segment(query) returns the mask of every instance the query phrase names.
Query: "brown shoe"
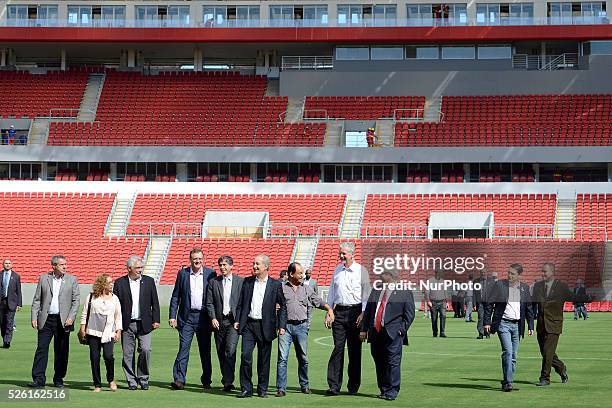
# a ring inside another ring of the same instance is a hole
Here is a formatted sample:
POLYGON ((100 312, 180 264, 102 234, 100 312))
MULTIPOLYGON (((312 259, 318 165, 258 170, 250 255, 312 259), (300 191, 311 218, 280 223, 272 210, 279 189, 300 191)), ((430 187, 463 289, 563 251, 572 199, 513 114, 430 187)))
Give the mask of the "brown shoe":
POLYGON ((175 381, 170 383, 170 387, 175 390, 183 390, 184 388, 184 383, 183 383, 179 381, 175 381))
POLYGON ((274 395, 277 397, 284 397, 286 396, 286 392, 282 390, 280 390, 274 395))
POLYGON ((304 388, 300 390, 302 391, 301 392, 305 394, 312 394, 312 392, 310 388, 304 388))

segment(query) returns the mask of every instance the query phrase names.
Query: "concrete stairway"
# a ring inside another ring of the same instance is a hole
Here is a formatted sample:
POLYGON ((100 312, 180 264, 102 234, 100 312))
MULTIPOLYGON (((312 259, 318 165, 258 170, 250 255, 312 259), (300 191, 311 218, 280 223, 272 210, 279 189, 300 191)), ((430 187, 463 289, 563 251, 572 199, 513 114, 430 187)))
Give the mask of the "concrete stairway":
POLYGON ((351 198, 349 195, 343 216, 341 227, 340 236, 342 238, 358 238, 360 235, 360 229, 363 218, 363 214, 365 206, 365 197, 355 198, 351 198))
POLYGON ((324 146, 339 147, 343 147, 342 142, 344 139, 344 120, 329 120, 326 124, 326 131, 324 141, 324 146))
POLYGON ((268 77, 266 90, 265 92, 265 96, 279 96, 280 92, 280 83, 279 79, 275 79, 269 78, 268 77))
POLYGON ((292 261, 298 262, 306 269, 310 269, 313 265, 317 247, 318 245, 318 238, 314 237, 304 237, 296 239, 295 245, 292 258, 292 261))
POLYGON ((294 123, 301 122, 302 120, 303 113, 305 101, 305 97, 300 98, 291 98, 288 100, 287 109, 284 120, 285 123, 294 123))
POLYGON ((88 78, 86 87, 81 102, 77 119, 78 121, 91 122, 95 120, 96 113, 105 78, 105 74, 90 74, 88 78))
POLYGON ((387 119, 381 119, 376 121, 375 133, 378 139, 378 144, 385 147, 394 147, 394 140, 395 128, 393 120, 387 119))
POLYGON ((122 196, 117 194, 106 225, 105 236, 113 237, 126 235, 126 231, 135 201, 135 195, 131 196, 122 196))
POLYGON ((563 199, 557 198, 557 205, 555 217, 555 223, 554 238, 574 238, 575 224, 575 217, 576 199, 563 199))
POLYGON ((440 118, 441 114, 440 114, 442 106, 442 96, 435 96, 428 99, 425 104, 424 113, 424 122, 440 122, 440 118))
POLYGON ((49 120, 45 118, 37 118, 33 120, 31 128, 28 137, 28 144, 37 145, 46 145, 48 141, 49 127, 49 120))
POLYGON ((172 242, 172 237, 168 236, 151 236, 144 257, 144 267, 143 274, 154 278, 156 283, 158 283, 163 272, 167 258, 172 242))

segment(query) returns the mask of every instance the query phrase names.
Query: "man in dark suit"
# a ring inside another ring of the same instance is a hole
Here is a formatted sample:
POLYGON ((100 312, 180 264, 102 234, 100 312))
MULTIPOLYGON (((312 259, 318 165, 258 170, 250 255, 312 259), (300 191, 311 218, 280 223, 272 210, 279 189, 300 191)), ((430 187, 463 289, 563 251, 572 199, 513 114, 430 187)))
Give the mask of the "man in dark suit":
POLYGON ((270 362, 272 343, 278 334, 284 335, 286 327, 287 314, 285 298, 283 294, 281 282, 269 277, 270 258, 263 254, 255 257, 253 265, 253 276, 244 279, 240 298, 237 309, 237 320, 234 326, 242 336, 242 344, 240 374, 241 393, 237 397, 242 398, 251 397, 253 393, 252 372, 252 365, 253 351, 256 345, 258 349, 257 364, 258 378, 257 395, 266 399, 269 380, 270 362), (277 303, 279 307, 278 314, 276 308, 277 303))
POLYGON ((67 261, 63 255, 56 255, 51 258, 52 272, 40 276, 33 300, 31 312, 31 323, 33 328, 37 330, 38 336, 37 347, 34 358, 32 370, 32 382, 27 384, 30 388, 44 388, 46 379, 46 370, 48 359, 48 350, 51 340, 54 339, 54 370, 53 385, 58 388, 64 388, 63 380, 67 371, 69 352, 69 335, 74 329, 74 322, 80 303, 80 293, 77 278, 67 273, 67 261))
POLYGON ((563 320, 563 309, 565 301, 579 301, 588 302, 587 296, 573 295, 567 284, 555 278, 555 266, 551 263, 544 263, 542 267, 543 280, 536 283, 533 289, 533 300, 537 305, 538 310, 536 331, 542 359, 541 371, 538 386, 550 386, 550 373, 552 367, 560 375, 562 383, 567 383, 569 379, 565 364, 557 357, 556 350, 559 338, 562 332, 563 320))
POLYGON ((486 333, 497 333, 501 343, 502 351, 501 357, 503 374, 502 391, 509 392, 517 389, 513 385, 520 338, 524 338, 525 328, 525 321, 527 321, 529 336, 533 335, 534 319, 529 288, 527 284, 519 282, 524 268, 519 264, 512 264, 508 270, 508 279, 498 281, 491 287, 487 297, 488 301, 485 306, 484 329, 486 333))
POLYGON ((216 348, 222 376, 221 381, 225 392, 231 391, 234 387, 236 352, 238 337, 238 333, 234 326, 237 314, 237 308, 243 282, 243 278, 232 273, 233 259, 229 256, 221 256, 218 260, 218 265, 222 275, 214 278, 208 286, 206 301, 206 308, 214 333, 216 348))
POLYGON ((209 389, 211 385, 212 368, 211 363, 211 324, 206 311, 206 296, 208 284, 215 276, 215 271, 203 266, 204 255, 202 249, 195 248, 190 251, 190 267, 182 269, 178 272, 170 303, 169 314, 169 325, 173 328, 177 328, 179 332, 179 348, 173 369, 174 381, 169 385, 176 390, 180 390, 184 388, 191 344, 195 333, 197 339, 202 369, 201 382, 204 389, 209 389))
POLYGON ((396 399, 400 389, 402 346, 408 344, 407 332, 415 317, 415 306, 412 291, 396 288, 398 275, 398 271, 385 269, 380 276, 380 281, 375 281, 366 306, 360 337, 362 341, 368 340, 371 346, 371 353, 375 364, 378 387, 380 391, 379 398, 391 401, 396 399))
MULTIPOLYGON (((585 302, 573 302, 574 314, 574 320, 578 320, 581 316, 585 320, 587 320, 588 316, 585 302)), ((574 295, 580 297, 587 297, 587 293, 582 279, 577 279, 575 288, 574 289, 574 295)))
POLYGON ((3 348, 7 349, 10 348, 14 326, 14 321, 15 313, 21 309, 22 305, 22 297, 20 275, 12 270, 12 264, 11 260, 7 259, 3 261, 3 271, 0 277, 0 329, 3 340, 3 348))
POLYGON ((131 256, 127 261, 126 265, 128 273, 115 281, 113 292, 118 298, 121 305, 123 329, 122 334, 122 347, 123 353, 122 364, 129 390, 136 390, 139 383, 142 390, 149 390, 149 374, 151 347, 151 332, 160 327, 160 310, 157 292, 154 279, 148 276, 143 276, 142 272, 144 268, 142 259, 137 256, 131 256), (135 354, 137 348, 139 352, 137 364, 135 365, 135 354), (138 340, 138 347, 135 346, 138 340))

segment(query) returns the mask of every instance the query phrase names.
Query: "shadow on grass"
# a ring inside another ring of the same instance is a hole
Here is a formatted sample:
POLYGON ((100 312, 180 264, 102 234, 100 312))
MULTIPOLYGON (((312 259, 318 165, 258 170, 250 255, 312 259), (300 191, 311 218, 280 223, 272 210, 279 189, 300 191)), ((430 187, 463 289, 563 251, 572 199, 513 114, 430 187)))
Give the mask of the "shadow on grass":
POLYGON ((501 391, 501 386, 497 387, 492 387, 487 385, 475 384, 464 384, 442 383, 422 383, 422 385, 434 387, 445 388, 471 389, 477 390, 492 391, 501 391))
MULTIPOLYGON (((463 377, 459 379, 471 381, 477 382, 475 381, 482 382, 496 382, 500 384, 502 382, 498 379, 493 379, 473 378, 469 378, 463 377)), ((521 384, 534 385, 535 383, 536 382, 524 381, 514 381, 513 383, 517 384, 521 384)))

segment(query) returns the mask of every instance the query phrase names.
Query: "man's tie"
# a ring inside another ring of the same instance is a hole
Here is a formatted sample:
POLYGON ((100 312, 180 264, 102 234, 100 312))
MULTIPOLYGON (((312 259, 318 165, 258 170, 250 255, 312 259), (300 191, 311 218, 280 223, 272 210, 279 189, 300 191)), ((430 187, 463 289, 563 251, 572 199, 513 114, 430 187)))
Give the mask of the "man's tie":
POLYGON ((2 280, 1 297, 7 297, 8 293, 8 273, 5 271, 4 270, 2 280))
POLYGON ((375 328, 377 332, 380 332, 382 328, 382 321, 387 300, 388 291, 385 289, 382 296, 375 320, 375 328))

